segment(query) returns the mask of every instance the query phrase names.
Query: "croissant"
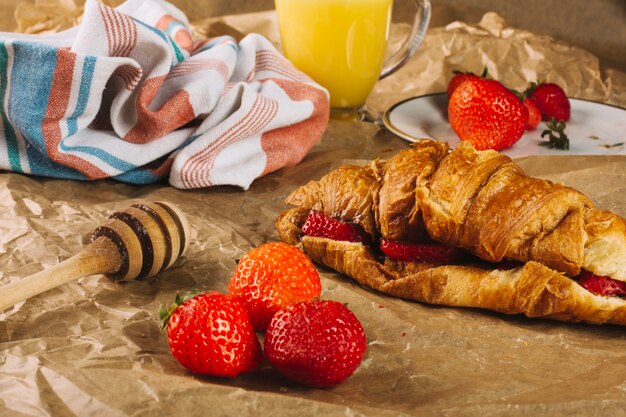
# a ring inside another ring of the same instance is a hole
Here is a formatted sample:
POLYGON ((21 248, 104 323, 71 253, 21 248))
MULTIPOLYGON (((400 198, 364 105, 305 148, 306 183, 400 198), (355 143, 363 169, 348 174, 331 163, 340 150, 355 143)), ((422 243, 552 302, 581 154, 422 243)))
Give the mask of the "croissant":
POLYGON ((626 301, 618 296, 598 295, 587 290, 575 280, 583 270, 618 281, 626 281, 626 220, 612 212, 600 210, 582 193, 570 187, 526 175, 510 158, 495 151, 477 151, 466 141, 451 151, 445 142, 425 140, 385 161, 374 161, 366 166, 344 166, 295 190, 284 201, 297 207, 282 212, 276 222, 278 234, 283 241, 300 247, 315 261, 354 278, 363 285, 391 295, 432 304, 485 308, 503 313, 578 322, 626 324, 626 301), (465 250, 475 258, 459 265, 442 265, 435 263, 397 261, 381 255, 376 243, 381 239, 412 242, 430 239, 465 250), (305 235, 302 228, 311 209, 333 218, 359 225, 370 237, 369 241, 349 242, 305 235), (510 269, 497 269, 501 261, 518 261, 520 266, 510 269))

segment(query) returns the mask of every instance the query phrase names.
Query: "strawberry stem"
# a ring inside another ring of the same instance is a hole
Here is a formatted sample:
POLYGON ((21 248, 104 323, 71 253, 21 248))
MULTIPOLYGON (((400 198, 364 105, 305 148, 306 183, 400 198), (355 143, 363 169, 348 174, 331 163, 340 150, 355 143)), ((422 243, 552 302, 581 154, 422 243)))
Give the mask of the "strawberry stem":
POLYGON ((523 102, 527 97, 528 96, 524 95, 526 94, 514 89, 510 89, 510 91, 514 94, 523 102))
POLYGON ((564 130, 566 126, 563 121, 559 122, 553 117, 547 125, 547 129, 541 133, 541 137, 548 135, 548 140, 539 144, 545 146, 556 149, 565 150, 569 150, 569 139, 565 133, 564 130))
POLYGON ((174 303, 169 306, 168 308, 161 306, 158 311, 161 322, 161 329, 164 330, 167 326, 171 317, 174 312, 181 304, 199 294, 201 292, 197 290, 191 290, 184 295, 180 295, 177 291, 174 303))
POLYGON ((527 88, 523 93, 524 96, 526 97, 530 97, 530 96, 534 90, 539 86, 538 82, 531 82, 527 88))

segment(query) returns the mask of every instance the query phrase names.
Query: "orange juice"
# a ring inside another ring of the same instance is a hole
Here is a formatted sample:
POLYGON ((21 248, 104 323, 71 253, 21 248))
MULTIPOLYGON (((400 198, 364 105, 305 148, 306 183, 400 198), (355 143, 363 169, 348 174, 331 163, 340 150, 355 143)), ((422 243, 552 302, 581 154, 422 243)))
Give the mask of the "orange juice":
POLYGON ((383 64, 387 42, 393 0, 275 0, 283 51, 288 59, 298 68, 330 91, 331 108, 354 108, 363 104, 378 78, 383 64))

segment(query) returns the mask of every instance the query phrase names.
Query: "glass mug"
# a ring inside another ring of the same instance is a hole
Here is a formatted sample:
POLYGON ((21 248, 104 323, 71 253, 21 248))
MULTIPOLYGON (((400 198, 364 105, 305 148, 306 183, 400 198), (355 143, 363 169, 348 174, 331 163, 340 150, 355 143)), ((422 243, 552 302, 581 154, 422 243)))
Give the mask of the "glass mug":
POLYGON ((385 60, 385 56, 390 26, 393 0, 275 0, 283 53, 297 67, 330 91, 330 103, 333 110, 355 111, 362 107, 377 81, 391 74, 401 67, 415 53, 425 34, 430 18, 430 0, 415 0, 417 9, 409 37, 398 51, 385 60))

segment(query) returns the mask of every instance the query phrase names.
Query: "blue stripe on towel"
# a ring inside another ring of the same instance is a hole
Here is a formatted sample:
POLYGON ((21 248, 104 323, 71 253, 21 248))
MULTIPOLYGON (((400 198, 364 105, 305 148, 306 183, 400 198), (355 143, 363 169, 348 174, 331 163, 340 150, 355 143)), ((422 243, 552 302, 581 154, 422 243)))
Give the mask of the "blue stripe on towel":
POLYGON ((42 127, 47 108, 52 81, 57 59, 57 52, 55 48, 49 46, 27 42, 17 41, 13 43, 14 57, 11 75, 12 91, 9 98, 9 113, 16 127, 20 130, 27 141, 38 147, 41 151, 45 152, 45 146, 42 127), (33 65, 34 61, 38 65, 33 65))
POLYGON ((68 136, 74 135, 77 131, 77 119, 82 116, 87 106, 89 98, 96 62, 96 57, 92 56, 87 56, 84 58, 78 97, 76 107, 72 115, 67 119, 68 129, 68 136))
POLYGON ((135 19, 135 21, 159 36, 162 40, 169 44, 174 53, 177 62, 172 65, 174 65, 183 61, 184 60, 184 56, 182 52, 175 42, 171 39, 169 35, 158 29, 152 26, 146 24, 139 20, 135 19))
POLYGON ((7 147, 7 157, 9 164, 9 168, 14 171, 20 172, 24 172, 21 166, 19 154, 19 150, 15 131, 5 111, 4 105, 7 93, 8 71, 8 53, 5 42, 0 42, 0 116, 2 120, 4 135, 7 147))
POLYGON ((16 41, 12 43, 14 56, 11 74, 11 90, 9 98, 9 117, 27 142, 26 150, 32 174, 58 177, 62 178, 85 179, 83 174, 71 168, 50 161, 47 156, 42 127, 47 108, 52 83, 52 79, 57 61, 57 49, 51 46, 23 41, 16 41), (36 61, 37 65, 33 65, 36 61))

